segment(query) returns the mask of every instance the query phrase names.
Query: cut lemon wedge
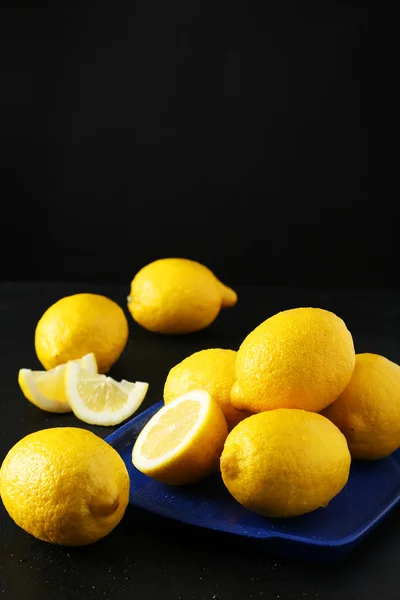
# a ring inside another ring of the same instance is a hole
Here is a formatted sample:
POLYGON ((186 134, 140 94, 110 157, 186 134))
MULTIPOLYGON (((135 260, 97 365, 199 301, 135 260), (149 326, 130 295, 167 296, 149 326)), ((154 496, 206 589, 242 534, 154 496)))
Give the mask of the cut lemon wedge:
POLYGON ((132 461, 134 466, 143 473, 163 483, 174 485, 183 485, 199 481, 218 468, 220 457, 228 431, 226 420, 219 406, 212 398, 208 392, 201 390, 194 390, 175 399, 160 409, 143 428, 137 439, 132 452, 132 461))
MULTIPOLYGON (((18 382, 25 397, 32 403, 43 410, 50 412, 66 413, 72 410, 68 402, 65 391, 65 375, 68 363, 65 363, 47 371, 36 371, 28 369, 20 369, 18 376, 18 382)), ((94 353, 90 353, 75 361, 71 361, 84 368, 89 372, 93 373, 97 373, 97 363, 94 353)))
POLYGON ((139 407, 145 398, 148 388, 148 383, 142 382, 131 383, 125 380, 118 382, 107 376, 92 373, 74 363, 70 363, 67 369, 65 381, 67 399, 75 415, 84 422, 91 424, 109 426, 119 424, 133 414, 139 407))

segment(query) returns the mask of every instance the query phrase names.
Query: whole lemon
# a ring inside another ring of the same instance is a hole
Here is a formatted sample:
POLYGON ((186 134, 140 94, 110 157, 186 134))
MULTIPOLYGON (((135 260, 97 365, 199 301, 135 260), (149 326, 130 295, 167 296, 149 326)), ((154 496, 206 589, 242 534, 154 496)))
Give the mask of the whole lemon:
POLYGON ((127 342, 128 336, 128 323, 122 308, 109 298, 101 295, 86 293, 81 293, 62 298, 47 309, 39 321, 35 333, 35 345, 37 356, 46 370, 93 352, 97 360, 99 372, 103 373, 107 372, 120 356, 127 342))
POLYGON ((221 459, 222 478, 228 490, 237 501, 250 510, 271 517, 292 517, 301 515, 326 506, 344 487, 348 479, 351 460, 345 437, 329 420, 318 414, 296 409, 278 409, 254 415, 238 424, 227 437, 221 459))
POLYGON ((169 334, 179 334, 197 331, 209 326, 217 317, 221 308, 233 306, 237 300, 237 295, 232 289, 222 284, 208 268, 198 262, 187 259, 177 258, 166 258, 154 261, 143 268, 137 273, 131 284, 131 290, 128 299, 128 308, 134 320, 147 329, 154 332, 169 334))
POLYGON ((230 393, 235 377, 235 368, 236 352, 228 349, 213 348, 196 352, 186 358, 170 370, 164 386, 164 400, 166 404, 185 393, 199 389, 206 390, 220 406, 230 429, 249 415, 249 413, 236 410, 233 406, 230 399, 230 393))
POLYGON ((353 458, 370 460, 383 458, 391 454, 400 447, 400 366, 377 354, 365 353, 356 355, 355 369, 349 384, 337 400, 326 409, 323 414, 333 422, 345 435, 353 458))
POLYGON ((61 545, 78 546, 92 543, 110 533, 122 519, 129 500, 129 476, 123 461, 116 451, 103 440, 87 430, 75 428, 54 428, 33 433, 20 440, 9 452, 5 458, 0 471, 0 492, 3 503, 12 520, 27 532, 44 541, 61 545))
POLYGON ((355 355, 352 337, 344 322, 332 312, 316 308, 297 308, 278 313, 265 321, 249 334, 239 348, 236 361, 236 381, 231 392, 232 403, 238 410, 248 410, 253 413, 278 408, 296 408, 318 412, 330 404, 342 393, 349 381, 353 371, 355 362, 355 355))

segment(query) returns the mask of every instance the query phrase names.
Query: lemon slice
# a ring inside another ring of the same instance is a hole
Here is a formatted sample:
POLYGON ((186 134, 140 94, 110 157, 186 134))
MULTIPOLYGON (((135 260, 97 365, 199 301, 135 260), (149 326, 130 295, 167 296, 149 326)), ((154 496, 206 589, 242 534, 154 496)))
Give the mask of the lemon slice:
POLYGON ((107 426, 116 425, 128 418, 138 409, 145 397, 148 389, 148 383, 142 382, 129 382, 125 380, 118 382, 107 376, 90 372, 75 363, 69 363, 66 375, 66 394, 71 407, 75 415, 83 421, 90 424, 107 426))
POLYGON ((163 483, 174 485, 180 485, 192 483, 199 481, 219 467, 219 461, 228 431, 226 420, 219 406, 212 398, 209 393, 203 390, 195 390, 182 395, 161 408, 149 421, 138 436, 132 452, 132 461, 134 466, 143 473, 163 483))
MULTIPOLYGON (((68 402, 65 391, 65 375, 68 362, 47 371, 38 371, 27 369, 20 369, 18 376, 18 382, 25 397, 32 403, 43 410, 50 412, 66 413, 72 410, 68 402)), ((95 356, 92 352, 72 362, 81 366, 91 373, 97 373, 97 364, 95 356)))

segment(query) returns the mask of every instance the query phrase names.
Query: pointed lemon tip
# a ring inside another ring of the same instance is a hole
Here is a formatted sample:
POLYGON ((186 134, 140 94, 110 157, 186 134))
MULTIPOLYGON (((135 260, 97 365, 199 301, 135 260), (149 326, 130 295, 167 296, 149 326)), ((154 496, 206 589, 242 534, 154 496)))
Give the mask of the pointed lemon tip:
POLYGON ((222 289, 222 301, 221 303, 222 307, 230 307, 234 306, 237 302, 238 296, 236 292, 231 288, 221 283, 222 289))
POLYGON ((231 402, 234 407, 238 410, 244 410, 245 407, 242 406, 243 400, 243 392, 241 387, 239 383, 239 381, 235 381, 235 382, 232 387, 230 397, 231 395, 231 402))

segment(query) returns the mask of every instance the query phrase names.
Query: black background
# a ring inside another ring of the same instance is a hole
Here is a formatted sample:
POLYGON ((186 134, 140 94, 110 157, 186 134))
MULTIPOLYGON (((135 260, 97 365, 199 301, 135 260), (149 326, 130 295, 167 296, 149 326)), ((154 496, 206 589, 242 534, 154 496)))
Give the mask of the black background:
POLYGON ((397 242, 396 187, 393 152, 395 134, 393 88, 399 73, 393 32, 394 14, 383 1, 371 8, 358 1, 239 3, 188 1, 104 2, 7 2, 3 3, 1 22, 0 160, 2 175, 3 232, 2 236, 3 279, 129 281, 141 266, 160 256, 185 256, 205 262, 230 284, 271 284, 340 287, 397 285, 396 268, 400 253, 397 242))
MULTIPOLYGON (((237 347, 245 335, 264 318, 282 309, 305 304, 332 309, 344 318, 354 336, 357 352, 376 351, 399 363, 399 292, 367 288, 397 288, 399 263, 397 185, 393 150, 397 136, 393 90, 398 78, 398 54, 394 41, 394 12, 385 1, 370 7, 363 1, 298 2, 291 0, 265 3, 182 1, 104 2, 4 2, 0 9, 0 63, 1 279, 0 306, 1 457, 21 437, 40 428, 69 425, 85 426, 72 415, 47 415, 24 400, 15 380, 19 367, 39 367, 33 348, 33 331, 43 311, 62 295, 84 291, 103 292, 124 306, 130 280, 141 266, 161 256, 184 256, 203 261, 240 294, 236 308, 223 312, 211 327, 195 336, 159 339, 130 321, 130 344, 110 374, 117 378, 142 378, 151 382, 144 408, 160 399, 167 371, 185 356, 203 347, 237 347), (22 284, 19 280, 73 283, 22 284)), ((0 505, 0 594, 7 598, 143 600, 206 600, 290 599, 398 600, 399 510, 395 510, 348 559, 338 564, 320 565, 289 561, 244 543, 187 527, 129 508, 122 524, 106 539, 85 549, 57 548, 35 540, 16 527, 0 505)), ((90 428, 103 437, 111 432, 105 428, 90 428)))

